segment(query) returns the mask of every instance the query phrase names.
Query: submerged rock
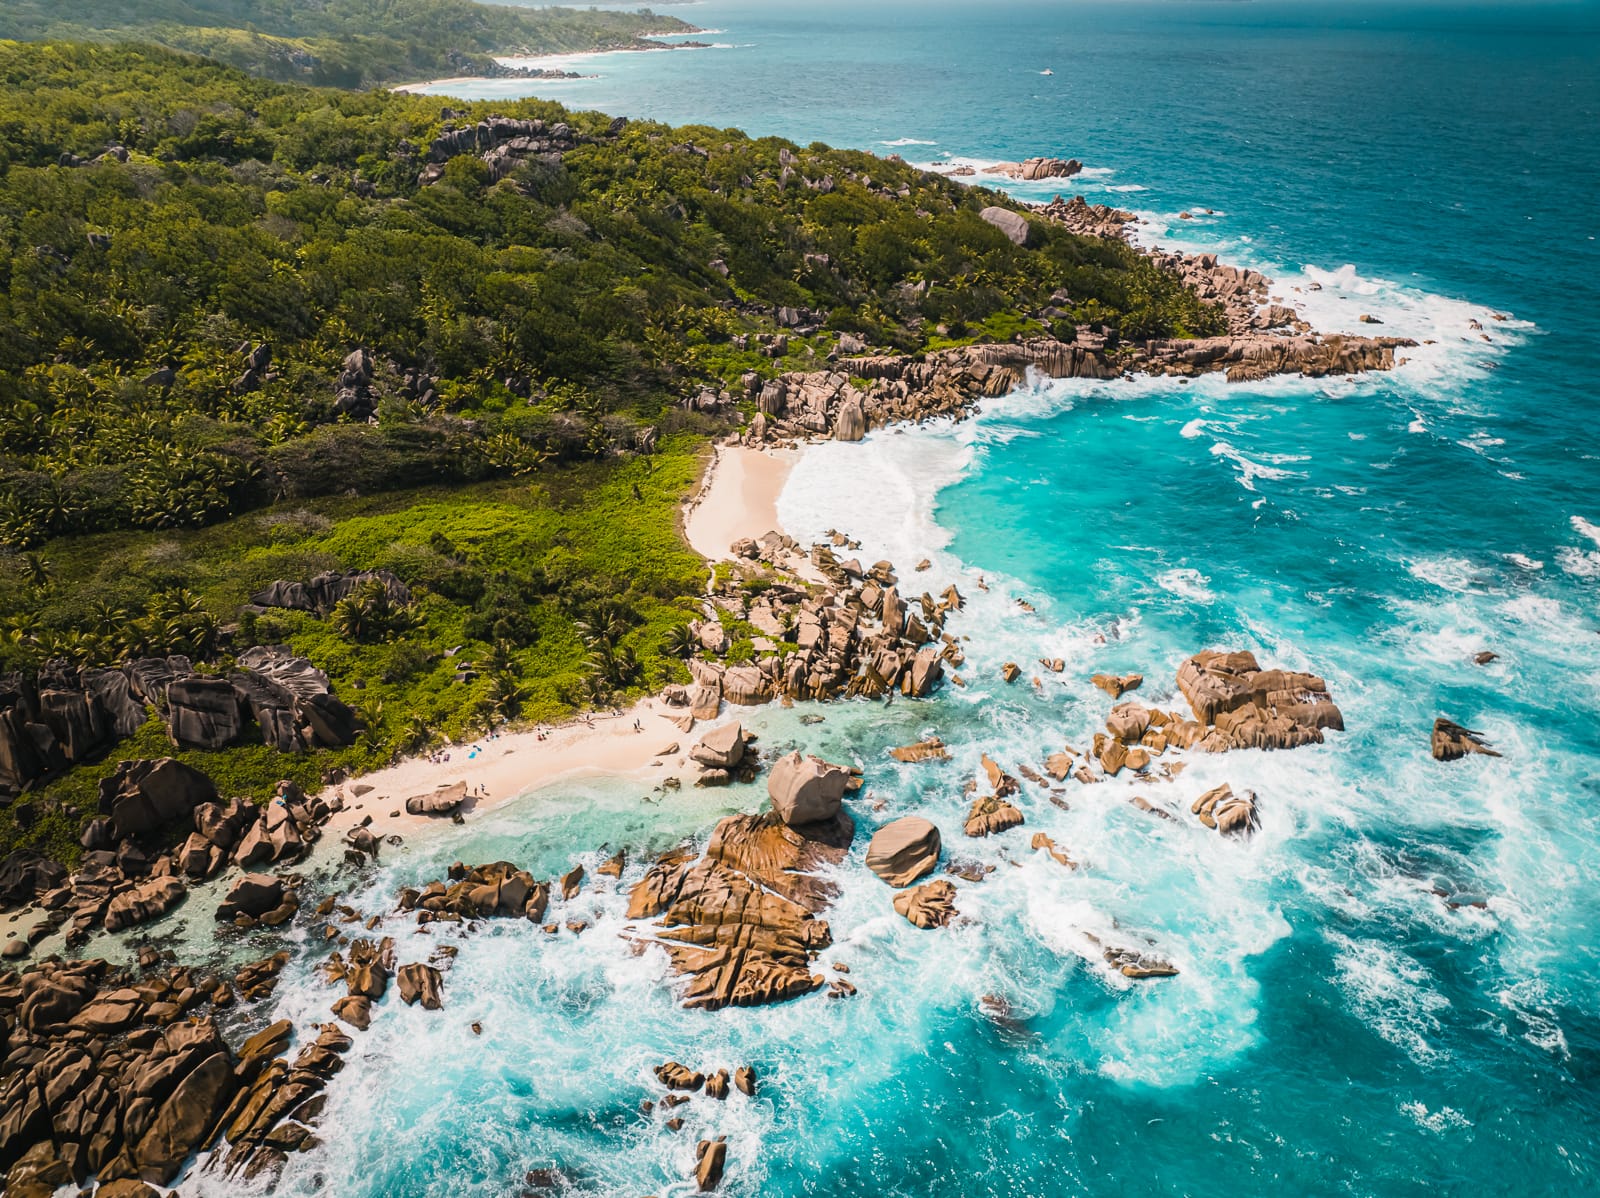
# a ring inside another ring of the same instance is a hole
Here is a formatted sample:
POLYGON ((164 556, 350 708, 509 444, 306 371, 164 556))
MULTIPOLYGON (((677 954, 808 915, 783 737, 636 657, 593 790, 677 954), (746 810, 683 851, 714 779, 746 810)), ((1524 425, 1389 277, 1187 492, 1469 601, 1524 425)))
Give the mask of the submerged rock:
POLYGON ((1471 754, 1478 754, 1500 758, 1500 753, 1490 747, 1480 733, 1441 717, 1436 720, 1432 733, 1431 746, 1432 757, 1440 761, 1454 761, 1471 754))

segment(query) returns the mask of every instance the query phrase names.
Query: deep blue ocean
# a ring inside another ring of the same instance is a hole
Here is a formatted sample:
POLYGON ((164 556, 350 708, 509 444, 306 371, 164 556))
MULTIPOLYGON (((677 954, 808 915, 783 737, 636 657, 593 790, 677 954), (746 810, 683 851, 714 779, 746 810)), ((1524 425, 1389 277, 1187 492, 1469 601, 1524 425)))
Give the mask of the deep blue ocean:
MULTIPOLYGON (((1600 350, 1600 6, 711 0, 669 10, 711 30, 717 48, 582 58, 583 81, 481 83, 473 96, 535 93, 581 107, 852 146, 932 164, 1058 154, 1087 164, 1079 178, 1018 193, 1045 200, 1057 189, 1137 210, 1146 243, 1208 249, 1261 270, 1323 330, 1367 331, 1362 314, 1423 343, 1394 374, 1341 381, 1060 383, 1022 389, 962 425, 884 432, 807 452, 779 503, 784 525, 801 538, 839 526, 906 568, 923 555, 974 599, 963 619, 970 687, 913 702, 765 711, 750 717, 769 750, 796 746, 865 768, 857 842, 830 922, 858 997, 707 1014, 680 1009, 662 957, 621 940, 626 891, 605 883, 558 913, 595 924, 580 938, 507 923, 462 938, 440 1014, 386 1004, 333 1085, 320 1148, 290 1162, 284 1192, 482 1198, 520 1193, 526 1169, 558 1167, 577 1195, 687 1195, 697 1138, 728 1136, 727 1195, 796 1195, 1570 1195, 1600 1191, 1600 442, 1594 417, 1600 350), (971 843, 958 832, 980 753, 1034 765, 1065 742, 1082 750, 1111 705, 1087 680, 1096 670, 1143 672, 1145 702, 1182 707, 1172 680, 1181 659, 1210 646, 1327 677, 1349 728, 1297 753, 1198 755, 1176 781, 1072 786, 1065 811, 1025 786, 1022 831, 971 843), (935 819, 952 850, 998 866, 987 882, 960 885, 960 926, 921 933, 899 918, 862 859, 871 828, 910 811, 935 819), (679 1133, 639 1105, 661 1095, 649 1068, 671 1057, 700 1068, 754 1063, 763 1078, 758 1098, 688 1103, 679 1133), (1224 841, 1186 815, 1192 797, 1220 781, 1258 792, 1263 829, 1249 841, 1224 841), (1089 937, 1153 943, 1182 973, 1138 985, 1109 973, 1089 937), (1443 714, 1482 731, 1505 756, 1439 764, 1428 755, 1432 719, 1443 714), (949 764, 899 767, 884 750, 934 731, 953 747, 949 764), (1073 873, 1026 846, 1045 830, 1083 866, 1073 873), (1184 814, 1165 822, 1128 804, 1134 793, 1184 814), (1024 683, 999 682, 1005 660, 1024 663, 1024 683), (985 1014, 984 995, 1003 998, 1011 1019, 985 1014)), ((587 779, 558 784, 392 854, 357 899, 372 914, 452 860, 514 859, 549 875, 627 844, 635 856, 707 833, 719 814, 762 804, 764 787, 648 797, 648 779, 587 779)), ((321 950, 306 943, 276 1001, 307 1030, 334 996, 311 976, 321 950)), ((200 1169, 183 1193, 238 1192, 200 1169)))

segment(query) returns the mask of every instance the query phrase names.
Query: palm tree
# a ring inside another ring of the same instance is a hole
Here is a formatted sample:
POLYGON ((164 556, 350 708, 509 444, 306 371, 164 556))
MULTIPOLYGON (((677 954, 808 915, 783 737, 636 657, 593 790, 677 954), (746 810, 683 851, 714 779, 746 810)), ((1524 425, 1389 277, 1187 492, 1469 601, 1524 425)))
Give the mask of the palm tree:
POLYGON ((34 552, 28 552, 23 555, 21 562, 24 579, 33 589, 42 590, 49 586, 53 570, 52 563, 41 554, 34 552))
POLYGON ((92 602, 90 606, 90 627, 98 634, 109 637, 118 634, 129 619, 129 613, 112 602, 102 598, 92 602))
POLYGON ((663 640, 662 647, 663 651, 670 656, 681 658, 689 658, 698 647, 698 642, 688 625, 678 625, 668 630, 663 640))
POLYGON ((426 747, 433 739, 433 731, 428 722, 420 713, 413 713, 407 722, 405 736, 405 742, 410 749, 420 750, 426 747))
POLYGON ((329 624, 338 635, 347 640, 357 642, 365 641, 373 631, 374 619, 370 605, 360 595, 352 593, 337 601, 329 614, 329 624))
POLYGON ((509 674, 497 673, 491 677, 489 695, 490 710, 504 720, 508 720, 517 714, 526 698, 526 693, 518 681, 509 674))

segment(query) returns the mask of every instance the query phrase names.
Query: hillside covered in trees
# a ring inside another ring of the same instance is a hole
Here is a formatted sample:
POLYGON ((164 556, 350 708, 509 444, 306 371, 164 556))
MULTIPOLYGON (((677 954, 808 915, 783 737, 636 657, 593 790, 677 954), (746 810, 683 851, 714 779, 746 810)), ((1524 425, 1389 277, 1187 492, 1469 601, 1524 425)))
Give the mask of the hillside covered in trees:
MULTIPOLYGON (((841 342, 903 352, 1094 325, 1110 340, 1217 332, 1219 314, 1126 245, 1038 222, 1024 249, 978 215, 1003 197, 871 155, 705 128, 622 122, 537 101, 497 105, 281 85, 162 48, 0 42, 0 672, 113 666, 133 658, 182 653, 201 671, 225 671, 251 645, 285 644, 324 671, 365 728, 355 745, 291 758, 258 745, 202 754, 219 785, 245 793, 283 775, 311 781, 330 764, 355 769, 513 715, 546 718, 669 681, 704 568, 677 537, 678 502, 696 477, 699 448, 750 404, 740 380, 823 366, 841 342), (378 569, 404 588, 359 587, 330 610, 243 611, 241 605, 273 582, 378 569), (707 390, 728 396, 709 412, 685 401, 707 390)), ((0 847, 24 838, 68 852, 102 764, 75 767, 38 814, 0 817, 0 847)), ((154 716, 120 755, 163 751, 166 733, 154 716)))
POLYGON ((347 87, 494 70, 493 55, 542 54, 625 48, 644 44, 649 35, 692 32, 693 25, 643 9, 633 13, 610 10, 482 4, 469 0, 81 0, 65 6, 41 0, 7 0, 0 8, 0 38, 31 40, 64 39, 149 42, 196 53, 274 79, 347 87))

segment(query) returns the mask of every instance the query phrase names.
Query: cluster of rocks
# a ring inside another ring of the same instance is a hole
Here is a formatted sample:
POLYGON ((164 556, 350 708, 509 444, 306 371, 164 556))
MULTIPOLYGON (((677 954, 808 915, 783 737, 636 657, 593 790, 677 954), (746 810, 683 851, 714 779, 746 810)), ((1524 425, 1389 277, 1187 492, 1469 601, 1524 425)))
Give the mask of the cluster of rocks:
POLYGON ((284 1053, 294 1029, 287 1019, 266 1027, 242 1043, 239 1050, 241 1076, 233 1099, 214 1128, 229 1145, 214 1166, 244 1181, 275 1177, 288 1160, 287 1153, 311 1150, 319 1144, 313 1129, 326 1104, 325 1085, 344 1066, 343 1055, 352 1046, 352 1039, 332 1022, 319 1027, 317 1037, 303 1046, 291 1061, 284 1053))
POLYGON ((1202 824, 1224 835, 1243 836, 1259 828, 1255 794, 1248 791, 1241 795, 1236 795, 1229 784, 1224 783, 1201 794, 1191 805, 1191 814, 1196 815, 1202 824))
MULTIPOLYGON (((791 538, 769 533, 758 541, 736 541, 732 552, 742 560, 765 562, 785 575, 753 597, 736 581, 712 600, 730 614, 754 626, 756 658, 752 664, 728 666, 705 660, 690 661, 696 681, 692 687, 668 687, 662 698, 691 718, 712 718, 722 700, 739 705, 756 705, 775 699, 826 699, 842 696, 878 697, 895 691, 910 697, 927 696, 943 681, 945 664, 957 665, 964 660, 955 637, 944 632, 945 616, 963 605, 959 591, 949 586, 938 599, 926 592, 911 602, 902 597, 893 565, 885 560, 864 568, 857 559, 840 560, 831 545, 814 545, 808 560, 800 558, 791 538), (803 569, 824 582, 801 582, 795 571, 803 569)), ((716 620, 695 625, 700 645, 706 653, 725 652, 729 643, 716 620)))
POLYGON ((363 348, 357 348, 347 355, 342 364, 341 372, 335 383, 334 408, 341 414, 353 420, 366 421, 376 418, 378 399, 373 389, 375 364, 371 354, 363 348))
MULTIPOLYGON (((689 1100, 692 1094, 703 1091, 707 1097, 720 1102, 729 1098, 730 1086, 749 1098, 756 1094, 756 1073, 750 1066, 737 1067, 731 1074, 726 1067, 709 1073, 692 1070, 676 1061, 668 1061, 654 1069, 655 1077, 670 1091, 659 1103, 647 1098, 641 1106, 647 1114, 659 1108, 668 1113, 689 1100)), ((699 1192, 713 1191, 721 1181, 726 1163, 726 1137, 698 1141, 696 1148, 695 1180, 699 1192)), ((669 1130, 680 1131, 685 1121, 681 1116, 670 1115, 664 1123, 669 1130)))
MULTIPOLYGON (((13 896, 20 901, 36 900, 44 916, 22 938, 7 942, 4 955, 14 957, 61 929, 68 945, 82 945, 97 926, 114 933, 159 918, 185 897, 188 884, 214 876, 229 864, 245 868, 300 859, 333 809, 320 798, 308 799, 294 783, 282 782, 264 811, 245 799, 220 800, 208 776, 169 758, 120 763, 116 772, 100 784, 99 815, 87 823, 81 837, 85 850, 76 873, 41 871, 34 880, 49 887, 13 896), (187 822, 194 830, 177 848, 162 853, 147 847, 187 822)), ((291 920, 298 906, 293 887, 280 878, 257 874, 241 877, 219 908, 217 917, 241 927, 276 926, 291 920)))
POLYGON ((1079 235, 1109 239, 1126 240, 1129 235, 1128 226, 1138 221, 1133 213, 1104 204, 1090 205, 1081 194, 1068 200, 1056 195, 1050 202, 1034 209, 1038 215, 1079 235))
MULTIPOLYGON (((451 158, 475 155, 487 164, 494 179, 501 179, 523 165, 534 162, 559 163, 563 154, 577 147, 580 139, 566 122, 547 123, 540 119, 522 120, 494 115, 472 125, 446 129, 435 138, 427 149, 427 164, 419 176, 419 185, 428 186, 443 177, 445 165, 451 158)), ((627 122, 620 119, 612 124, 610 136, 618 134, 627 122)))
POLYGON ((104 960, 42 963, 22 973, 0 974, 0 1020, 6 1052, 0 1060, 0 1170, 5 1176, 4 1193, 22 1198, 43 1198, 65 1185, 82 1186, 96 1176, 102 1194, 154 1194, 143 1182, 170 1185, 190 1156, 235 1124, 241 1097, 257 1088, 268 1055, 256 1038, 236 1056, 203 1006, 231 1004, 235 993, 226 982, 185 969, 146 970, 143 977, 110 968, 104 960))
POLYGON ((703 1009, 757 1005, 789 999, 820 989, 827 979, 811 970, 811 961, 832 942, 828 923, 817 917, 837 895, 837 887, 817 872, 844 859, 854 835, 854 824, 841 803, 854 775, 851 770, 793 754, 768 778, 773 811, 762 815, 732 815, 717 823, 703 858, 695 860, 683 849, 663 855, 630 891, 629 920, 660 918, 655 933, 676 971, 688 979, 683 1005, 703 1009))
POLYGON ((257 390, 265 383, 276 381, 281 376, 270 370, 272 355, 271 347, 265 343, 255 344, 244 342, 236 347, 235 353, 245 361, 245 367, 232 383, 231 390, 236 394, 245 394, 257 390))
POLYGON ((1036 157, 1017 162, 1000 162, 982 169, 982 174, 1002 176, 1021 181, 1033 181, 1045 179, 1071 177, 1083 170, 1083 164, 1077 159, 1064 160, 1053 157, 1036 157))
POLYGON ((410 605, 412 597, 406 584, 390 571, 380 569, 368 571, 332 571, 320 573, 307 582, 279 580, 250 597, 246 610, 288 609, 326 616, 338 602, 369 583, 381 584, 389 602, 397 607, 410 605))
POLYGON ((543 922, 550 899, 550 886, 509 862, 502 862, 470 866, 457 862, 450 867, 447 881, 434 881, 421 888, 405 888, 399 896, 399 910, 415 913, 418 924, 492 918, 524 918, 535 923, 543 922))
POLYGON ((956 887, 949 880, 941 878, 901 892, 893 900, 893 908, 914 926, 924 930, 944 927, 958 915, 955 907, 956 887))
POLYGON ((225 676, 198 674, 187 657, 140 658, 118 669, 83 669, 58 661, 41 668, 35 681, 17 673, 0 678, 0 796, 16 796, 41 780, 89 759, 138 730, 153 708, 166 723, 172 742, 180 747, 214 749, 256 738, 284 752, 352 744, 359 726, 354 712, 332 694, 325 674, 281 646, 252 648, 239 656, 237 669, 225 676))
POLYGON ((1116 378, 1121 372, 1096 350, 1051 339, 1037 339, 1025 342, 962 346, 915 355, 867 355, 840 359, 833 370, 787 373, 766 381, 752 374, 744 379, 747 396, 756 401, 759 411, 744 435, 748 444, 827 437, 849 441, 860 440, 870 429, 946 416, 959 418, 970 414, 979 399, 1004 395, 1022 383, 1031 372, 1051 378, 1116 378))
MULTIPOLYGON (((991 793, 977 798, 972 803, 964 827, 965 835, 975 838, 985 837, 1007 831, 1024 823, 1023 813, 1007 800, 1021 789, 1016 778, 1005 772, 985 753, 980 759, 991 788, 991 793)), ((969 791, 977 789, 975 784, 969 784, 969 791)))

